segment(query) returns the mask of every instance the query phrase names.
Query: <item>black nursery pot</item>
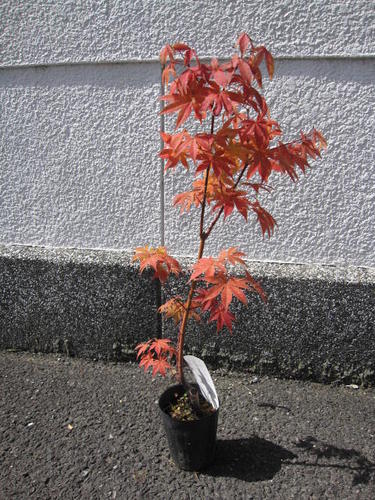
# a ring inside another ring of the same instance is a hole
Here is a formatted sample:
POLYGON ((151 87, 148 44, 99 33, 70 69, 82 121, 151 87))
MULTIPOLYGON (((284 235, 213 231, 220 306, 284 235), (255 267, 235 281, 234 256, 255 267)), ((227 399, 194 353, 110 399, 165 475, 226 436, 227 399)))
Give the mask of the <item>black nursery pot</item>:
POLYGON ((212 463, 215 453, 218 416, 219 410, 198 420, 184 422, 172 418, 166 411, 170 404, 176 401, 176 397, 184 395, 184 387, 181 385, 174 385, 166 390, 161 396, 159 400, 159 406, 172 457, 176 465, 183 470, 195 471, 203 469, 212 463))

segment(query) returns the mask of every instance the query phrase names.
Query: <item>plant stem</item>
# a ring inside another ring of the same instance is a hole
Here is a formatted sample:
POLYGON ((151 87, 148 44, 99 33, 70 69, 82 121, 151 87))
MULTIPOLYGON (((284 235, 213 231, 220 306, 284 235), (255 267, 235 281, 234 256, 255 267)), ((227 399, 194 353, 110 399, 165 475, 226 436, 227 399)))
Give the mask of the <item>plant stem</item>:
MULTIPOLYGON (((183 317, 178 336, 177 353, 176 365, 177 369, 177 379, 179 383, 185 385, 183 369, 183 351, 184 341, 187 323, 193 297, 196 286, 196 280, 193 280, 190 287, 183 317)), ((224 208, 221 208, 206 232, 204 230, 204 220, 207 192, 210 168, 206 168, 205 177, 204 193, 202 203, 200 222, 200 244, 197 258, 197 262, 202 257, 206 240, 223 212, 224 208)), ((235 183, 234 188, 237 187, 249 164, 245 163, 235 183)), ((211 135, 214 131, 214 115, 212 115, 211 126, 211 135)))
MULTIPOLYGON (((183 317, 178 336, 177 353, 176 365, 177 371, 177 378, 180 384, 186 385, 185 384, 183 369, 183 348, 187 322, 195 289, 196 285, 196 280, 193 280, 190 287, 183 317)), ((208 235, 204 233, 204 220, 209 174, 210 167, 207 167, 205 174, 205 181, 200 220, 200 242, 197 260, 198 260, 202 257, 204 249, 205 241, 208 235)), ((211 136, 214 131, 214 121, 215 117, 212 113, 211 124, 211 136)))
MULTIPOLYGON (((210 225, 208 229, 205 233, 205 237, 207 238, 210 234, 213 228, 216 224, 224 210, 223 206, 219 211, 215 218, 210 225)), ((248 166, 248 162, 247 164, 246 162, 240 173, 238 177, 234 186, 234 190, 237 187, 240 181, 248 166)))

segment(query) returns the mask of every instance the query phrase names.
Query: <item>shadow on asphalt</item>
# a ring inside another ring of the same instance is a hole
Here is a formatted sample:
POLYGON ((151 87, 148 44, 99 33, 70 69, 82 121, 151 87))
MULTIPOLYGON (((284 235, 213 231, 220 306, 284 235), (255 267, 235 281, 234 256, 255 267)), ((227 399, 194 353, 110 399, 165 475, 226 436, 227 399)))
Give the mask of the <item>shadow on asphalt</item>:
POLYGON ((319 440, 311 436, 309 436, 304 439, 296 441, 296 446, 304 452, 309 454, 315 457, 315 462, 298 461, 294 461, 292 465, 301 465, 324 468, 336 468, 349 470, 353 472, 353 485, 362 484, 367 484, 371 481, 375 482, 375 463, 371 461, 357 450, 341 448, 332 445, 319 440), (335 462, 323 463, 318 461, 322 459, 336 460, 335 462))
POLYGON ((202 473, 211 476, 234 477, 249 482, 254 482, 272 479, 276 473, 280 470, 283 461, 289 459, 298 458, 293 453, 288 450, 265 439, 254 436, 249 438, 229 440, 218 440, 216 454, 215 462, 202 473))
POLYGON ((282 467, 282 465, 341 469, 353 472, 352 485, 367 484, 375 480, 375 464, 358 451, 354 449, 340 448, 322 441, 311 436, 298 440, 295 444, 305 456, 299 457, 290 451, 272 442, 256 436, 248 438, 229 440, 218 440, 215 461, 210 467, 201 473, 212 476, 232 477, 249 482, 263 481, 272 479, 282 467))

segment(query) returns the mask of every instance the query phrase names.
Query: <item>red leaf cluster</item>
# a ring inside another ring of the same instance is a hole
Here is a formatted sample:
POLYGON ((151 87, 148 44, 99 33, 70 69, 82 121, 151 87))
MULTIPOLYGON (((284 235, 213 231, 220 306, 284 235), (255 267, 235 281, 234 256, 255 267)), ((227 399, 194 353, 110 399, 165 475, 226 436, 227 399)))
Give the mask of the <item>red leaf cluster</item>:
POLYGON ((143 343, 138 344, 135 349, 137 350, 137 359, 140 359, 140 367, 143 367, 145 372, 150 368, 152 368, 152 376, 154 377, 158 373, 165 377, 166 371, 172 368, 171 363, 172 358, 176 356, 176 351, 172 344, 170 339, 157 339, 155 338, 143 343))
MULTIPOLYGON (((170 299, 164 304, 159 307, 159 312, 165 314, 166 317, 174 320, 175 326, 182 321, 184 315, 187 310, 187 306, 186 301, 184 302, 181 297, 177 296, 170 299)), ((188 312, 188 317, 193 318, 198 321, 200 320, 200 315, 194 310, 200 305, 195 301, 193 301, 188 312)))
POLYGON ((245 254, 233 246, 228 249, 221 251, 218 257, 203 257, 194 264, 189 282, 200 282, 201 287, 196 290, 188 311, 186 303, 178 296, 172 298, 159 308, 159 313, 164 313, 167 318, 172 318, 176 325, 181 322, 186 311, 188 312, 188 318, 199 320, 202 313, 209 312, 209 321, 216 321, 218 332, 225 326, 232 332, 232 323, 235 318, 228 308, 234 297, 246 305, 247 301, 245 291, 256 291, 265 302, 266 296, 260 284, 256 282, 247 270, 247 266, 243 258, 245 254), (235 277, 230 274, 229 266, 239 266, 245 269, 245 277, 235 277))
POLYGON ((155 248, 146 246, 144 247, 139 247, 135 249, 135 253, 133 257, 133 261, 138 260, 140 261, 140 269, 141 273, 148 267, 154 268, 154 279, 158 279, 163 283, 166 281, 170 273, 177 275, 180 273, 181 269, 179 264, 176 259, 168 255, 166 248, 162 246, 155 248))
POLYGON ((232 322, 235 318, 228 308, 234 298, 247 305, 246 291, 254 291, 258 293, 265 302, 266 297, 262 288, 254 279, 246 269, 246 264, 243 258, 245 254, 236 248, 232 247, 227 250, 223 250, 217 258, 210 257, 206 258, 201 258, 193 267, 193 272, 190 279, 199 281, 206 287, 197 289, 195 299, 196 304, 198 304, 202 312, 209 311, 210 314, 209 321, 216 321, 218 331, 225 326, 232 332, 232 322), (238 265, 245 269, 245 277, 236 277, 232 276, 228 267, 230 265, 238 265))
MULTIPOLYGON (((163 80, 170 90, 161 99, 167 103, 161 114, 177 113, 176 128, 180 128, 192 113, 201 122, 210 114, 214 117, 222 115, 223 123, 210 133, 191 135, 185 130, 171 134, 161 134, 165 145, 159 156, 166 160, 165 169, 174 168, 180 163, 187 169, 193 164, 196 176, 209 171, 209 189, 206 200, 213 210, 222 210, 226 219, 236 210, 247 220, 250 210, 256 215, 263 234, 272 235, 276 224, 275 219, 259 204, 258 191, 247 188, 254 183, 240 182, 244 178, 249 180, 258 173, 261 184, 267 185, 271 172, 286 174, 294 181, 298 179, 298 170, 305 172, 309 158, 315 159, 326 145, 323 135, 314 129, 308 134, 301 133, 301 137, 290 143, 274 142, 282 133, 279 124, 270 118, 270 112, 265 99, 258 91, 262 86, 261 63, 265 62, 269 77, 273 78, 274 64, 271 53, 264 46, 256 46, 246 33, 242 33, 237 42, 240 54, 235 54, 228 63, 221 64, 214 57, 209 64, 202 63, 198 58, 194 49, 183 43, 164 46, 160 57, 164 66, 163 80)), ((181 206, 181 212, 190 210, 192 206, 199 207, 203 200, 204 186, 201 178, 193 182, 193 190, 176 195, 173 204, 181 206)))

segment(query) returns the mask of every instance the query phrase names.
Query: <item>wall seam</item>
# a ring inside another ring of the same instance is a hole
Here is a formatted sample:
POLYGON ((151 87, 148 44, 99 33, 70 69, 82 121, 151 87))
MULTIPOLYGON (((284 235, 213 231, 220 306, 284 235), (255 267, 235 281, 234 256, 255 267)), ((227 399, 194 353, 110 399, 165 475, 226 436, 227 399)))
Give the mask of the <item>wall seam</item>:
MULTIPOLYGON (((158 58, 141 59, 129 58, 130 59, 118 60, 83 61, 71 62, 73 61, 67 61, 48 63, 41 63, 11 64, 0 64, 0 70, 2 70, 36 68, 44 68, 60 66, 99 65, 104 65, 145 64, 153 64, 160 63, 158 58)), ((288 55, 274 56, 274 61, 293 60, 357 60, 364 60, 375 59, 375 53, 371 53, 369 54, 351 54, 343 55, 337 54, 315 55, 288 55)), ((199 60, 206 61, 211 60, 213 56, 202 56, 199 60)), ((223 61, 229 60, 229 58, 224 57, 219 59, 223 61)))

